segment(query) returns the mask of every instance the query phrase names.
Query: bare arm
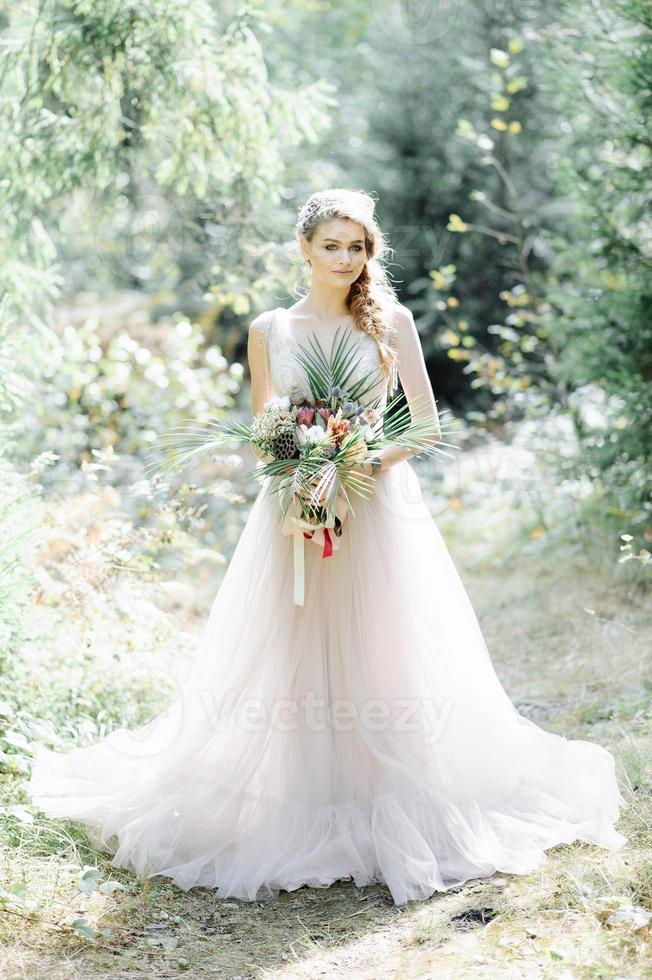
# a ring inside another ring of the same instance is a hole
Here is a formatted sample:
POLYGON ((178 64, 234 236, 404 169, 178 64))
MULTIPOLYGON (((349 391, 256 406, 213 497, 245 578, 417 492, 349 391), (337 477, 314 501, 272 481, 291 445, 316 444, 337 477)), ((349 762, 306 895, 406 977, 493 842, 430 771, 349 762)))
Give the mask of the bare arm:
POLYGON ((248 339, 247 354, 251 385, 251 400, 252 416, 263 410, 264 403, 271 397, 271 383, 266 343, 267 339, 265 334, 266 326, 264 319, 264 314, 260 314, 250 324, 248 339))
MULTIPOLYGON (((248 335, 247 356, 250 376, 251 390, 251 404, 252 416, 263 410, 264 403, 271 397, 271 383, 267 345, 266 328, 264 314, 260 314, 251 322, 248 335)), ((260 459, 261 455, 257 448, 252 444, 252 452, 260 459)))
MULTIPOLYGON (((427 437, 430 444, 441 441, 441 428, 435 398, 427 372, 420 338, 411 311, 402 308, 397 311, 395 322, 397 329, 396 345, 399 359, 398 374, 409 408, 412 422, 432 419, 432 436, 427 437)), ((396 463, 418 454, 405 447, 386 447, 373 454, 381 457, 383 470, 396 463)))

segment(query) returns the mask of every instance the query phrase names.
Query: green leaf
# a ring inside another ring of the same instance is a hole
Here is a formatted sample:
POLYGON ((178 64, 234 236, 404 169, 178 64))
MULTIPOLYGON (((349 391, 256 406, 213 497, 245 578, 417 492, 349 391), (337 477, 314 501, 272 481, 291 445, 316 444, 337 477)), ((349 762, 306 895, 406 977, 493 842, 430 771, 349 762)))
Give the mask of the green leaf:
POLYGON ((86 918, 77 918, 72 923, 72 927, 78 934, 90 939, 95 939, 97 935, 96 931, 89 925, 86 918))
POLYGON ((89 867, 83 872, 78 881, 77 885, 80 891, 87 895, 91 896, 103 878, 103 872, 99 869, 93 867, 89 867))

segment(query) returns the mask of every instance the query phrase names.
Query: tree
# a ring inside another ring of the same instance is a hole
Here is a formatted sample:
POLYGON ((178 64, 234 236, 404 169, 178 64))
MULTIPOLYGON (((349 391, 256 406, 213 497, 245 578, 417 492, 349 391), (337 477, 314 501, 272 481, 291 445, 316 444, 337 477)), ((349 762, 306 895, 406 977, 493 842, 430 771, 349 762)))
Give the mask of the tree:
POLYGON ((652 540, 650 485, 652 463, 652 247, 650 236, 652 141, 652 10, 640 0, 585 0, 580 4, 566 4, 563 24, 550 32, 547 66, 554 89, 559 131, 554 170, 557 190, 575 205, 560 234, 551 237, 552 266, 546 294, 550 307, 543 324, 558 354, 550 366, 554 376, 574 391, 573 415, 580 446, 577 468, 591 480, 608 511, 629 528, 643 533, 646 541, 652 540))

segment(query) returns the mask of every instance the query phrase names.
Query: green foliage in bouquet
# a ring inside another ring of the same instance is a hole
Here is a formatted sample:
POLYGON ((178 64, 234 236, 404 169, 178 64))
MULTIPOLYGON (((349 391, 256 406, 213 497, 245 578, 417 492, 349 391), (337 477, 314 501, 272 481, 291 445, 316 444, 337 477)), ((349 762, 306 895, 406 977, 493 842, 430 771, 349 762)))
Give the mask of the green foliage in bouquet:
MULTIPOLYGON (((368 394, 383 380, 381 372, 377 371, 358 380, 354 380, 360 358, 355 343, 348 347, 347 343, 350 339, 350 327, 340 337, 340 327, 335 334, 332 351, 330 359, 324 352, 317 338, 313 334, 308 338, 312 351, 306 349, 303 345, 299 345, 300 354, 295 355, 297 361, 304 370, 314 399, 327 402, 333 398, 333 389, 340 388, 351 402, 362 403, 368 394)), ((376 408, 380 403, 380 395, 370 403, 376 408)))
MULTIPOLYGON (((356 467, 370 454, 387 446, 401 446, 414 454, 449 455, 441 446, 457 447, 443 441, 442 419, 448 412, 414 418, 402 394, 395 396, 381 411, 382 397, 372 393, 386 381, 382 371, 360 372, 361 355, 348 327, 343 335, 340 327, 335 335, 331 355, 327 356, 316 337, 311 336, 309 349, 300 344, 295 358, 306 374, 312 398, 292 405, 288 396, 272 397, 250 423, 229 419, 191 420, 162 434, 159 449, 168 455, 162 460, 154 455, 149 465, 151 469, 160 470, 188 463, 200 453, 219 450, 233 442, 250 443, 260 460, 245 476, 267 481, 266 488, 278 494, 282 515, 286 514, 295 495, 305 503, 306 513, 316 520, 333 513, 339 492, 353 513, 352 496, 368 497, 375 480, 356 467)), ((413 405, 416 416, 422 407, 413 405)))

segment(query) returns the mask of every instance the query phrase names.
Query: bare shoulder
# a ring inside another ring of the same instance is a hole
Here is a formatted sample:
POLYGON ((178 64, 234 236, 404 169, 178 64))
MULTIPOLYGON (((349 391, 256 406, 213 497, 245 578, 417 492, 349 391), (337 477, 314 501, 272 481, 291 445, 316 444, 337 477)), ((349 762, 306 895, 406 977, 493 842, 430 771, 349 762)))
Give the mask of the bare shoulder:
POLYGON ((412 318, 412 313, 410 309, 404 305, 398 302, 394 303, 394 310, 395 314, 398 318, 403 320, 412 318))
POLYGON ((259 334, 263 332, 269 323, 274 312, 274 310, 265 310, 260 313, 250 321, 250 333, 259 334))
POLYGON ((415 330, 414 319, 413 315, 410 309, 402 304, 397 302, 393 308, 393 322, 399 337, 405 337, 411 334, 415 330))

